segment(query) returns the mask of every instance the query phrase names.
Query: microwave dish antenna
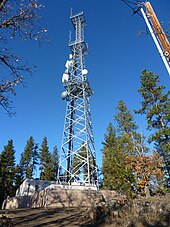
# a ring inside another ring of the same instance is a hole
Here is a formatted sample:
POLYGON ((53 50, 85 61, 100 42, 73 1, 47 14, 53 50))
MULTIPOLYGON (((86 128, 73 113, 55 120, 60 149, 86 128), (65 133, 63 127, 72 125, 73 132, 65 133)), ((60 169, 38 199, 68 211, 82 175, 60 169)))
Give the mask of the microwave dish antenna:
POLYGON ((60 153, 59 162, 58 181, 60 184, 69 185, 76 184, 98 188, 98 171, 96 161, 96 155, 94 143, 94 139, 90 106, 90 97, 92 96, 93 92, 88 81, 86 76, 88 73, 87 69, 85 69, 85 56, 87 53, 87 45, 84 39, 84 27, 86 22, 83 11, 74 15, 71 14, 70 18, 74 28, 75 32, 75 40, 71 42, 71 37, 70 35, 69 47, 71 51, 71 54, 69 54, 69 60, 67 60, 65 66, 66 70, 62 77, 62 80, 65 91, 61 93, 61 98, 66 101, 66 113, 65 117, 61 148, 60 153))

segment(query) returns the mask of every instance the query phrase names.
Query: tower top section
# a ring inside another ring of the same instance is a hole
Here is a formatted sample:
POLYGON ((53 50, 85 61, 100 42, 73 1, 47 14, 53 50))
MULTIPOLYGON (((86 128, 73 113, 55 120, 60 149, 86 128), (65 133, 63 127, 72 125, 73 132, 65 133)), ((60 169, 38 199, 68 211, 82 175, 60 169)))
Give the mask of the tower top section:
POLYGON ((79 18, 81 21, 82 25, 86 25, 86 21, 83 11, 80 12, 73 15, 71 13, 70 17, 71 21, 72 21, 73 25, 75 28, 76 29, 77 18, 79 18))
POLYGON ((87 45, 84 40, 84 26, 86 25, 86 21, 83 11, 82 11, 78 13, 73 15, 71 13, 70 18, 70 19, 72 22, 73 26, 75 30, 75 40, 73 41, 71 41, 71 36, 69 42, 69 46, 72 52, 76 52, 76 49, 80 49, 82 50, 82 54, 87 54, 87 45))

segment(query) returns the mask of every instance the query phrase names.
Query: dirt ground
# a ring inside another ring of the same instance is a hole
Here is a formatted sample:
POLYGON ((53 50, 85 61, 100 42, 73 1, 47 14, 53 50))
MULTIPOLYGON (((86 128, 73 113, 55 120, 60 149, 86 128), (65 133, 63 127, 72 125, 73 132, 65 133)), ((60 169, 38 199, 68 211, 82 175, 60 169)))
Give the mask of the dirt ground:
POLYGON ((70 208, 66 207, 58 208, 31 208, 4 210, 0 210, 0 227, 10 227, 15 226, 20 227, 24 226, 29 227, 53 226, 60 227, 73 227, 77 226, 82 227, 128 227, 166 227, 170 227, 170 194, 163 196, 157 196, 148 198, 141 198, 130 200, 124 201, 124 203, 119 203, 123 201, 119 199, 111 201, 107 204, 100 205, 89 208, 90 207, 70 208))
POLYGON ((51 208, 43 209, 45 208, 36 208, 32 209, 26 209, 4 210, 0 210, 0 214, 1 220, 0 226, 8 227, 12 226, 16 226, 18 227, 22 226, 33 227, 51 226, 64 227, 66 226, 71 227, 79 226, 83 227, 88 226, 94 226, 89 218, 85 217, 86 209, 86 208, 51 208))

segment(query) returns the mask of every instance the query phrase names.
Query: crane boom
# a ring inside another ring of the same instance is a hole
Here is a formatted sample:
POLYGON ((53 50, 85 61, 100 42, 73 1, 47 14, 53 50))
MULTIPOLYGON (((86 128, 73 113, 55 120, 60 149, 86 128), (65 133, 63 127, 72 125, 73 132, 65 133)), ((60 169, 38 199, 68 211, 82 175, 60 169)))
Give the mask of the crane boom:
POLYGON ((164 32, 156 15, 150 3, 151 2, 147 2, 144 4, 146 9, 146 13, 148 16, 150 20, 156 34, 162 47, 163 51, 165 56, 167 57, 168 61, 170 61, 170 45, 168 40, 164 32))
POLYGON ((168 40, 164 32, 156 15, 151 5, 147 0, 144 4, 144 5, 146 9, 146 14, 141 6, 141 9, 140 9, 146 23, 152 37, 159 52, 161 56, 167 70, 170 76, 170 45, 168 40))

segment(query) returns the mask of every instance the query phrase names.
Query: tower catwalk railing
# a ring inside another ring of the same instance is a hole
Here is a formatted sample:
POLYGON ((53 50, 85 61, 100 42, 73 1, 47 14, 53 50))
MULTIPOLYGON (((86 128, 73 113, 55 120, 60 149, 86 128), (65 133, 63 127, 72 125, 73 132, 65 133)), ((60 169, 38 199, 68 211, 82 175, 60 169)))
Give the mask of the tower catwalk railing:
POLYGON ((67 101, 66 110, 63 134, 62 140, 62 144, 60 153, 58 179, 61 184, 76 184, 85 185, 92 186, 90 185, 98 186, 98 179, 96 159, 96 155, 94 143, 94 136, 93 131, 91 114, 90 107, 90 98, 93 93, 87 78, 88 71, 85 68, 84 56, 87 54, 87 45, 84 40, 84 28, 86 21, 83 12, 70 16, 73 26, 75 30, 75 40, 73 41, 70 40, 69 45, 71 52, 69 59, 66 63, 66 69, 63 75, 62 80, 65 90, 62 94, 61 97, 67 101))

